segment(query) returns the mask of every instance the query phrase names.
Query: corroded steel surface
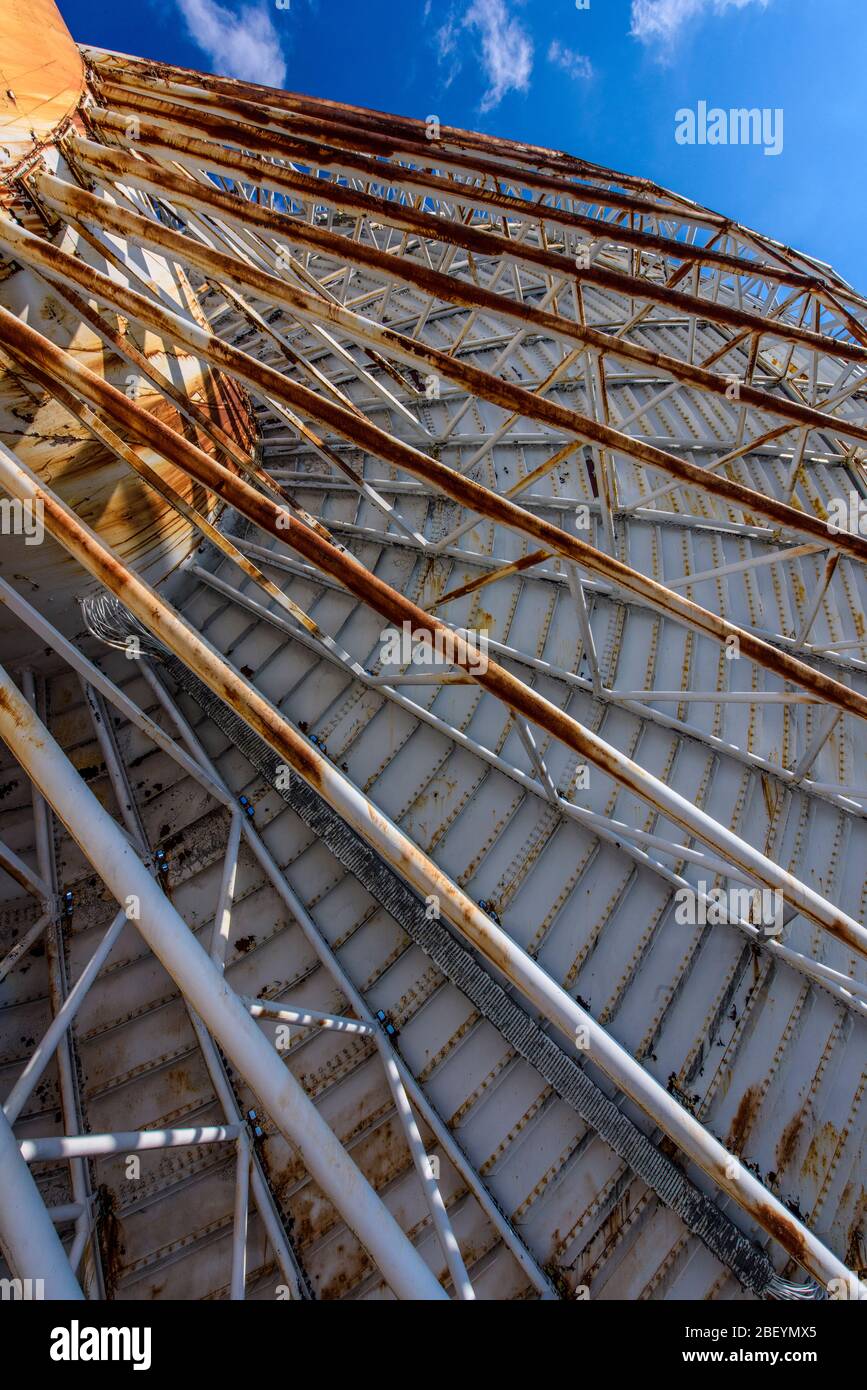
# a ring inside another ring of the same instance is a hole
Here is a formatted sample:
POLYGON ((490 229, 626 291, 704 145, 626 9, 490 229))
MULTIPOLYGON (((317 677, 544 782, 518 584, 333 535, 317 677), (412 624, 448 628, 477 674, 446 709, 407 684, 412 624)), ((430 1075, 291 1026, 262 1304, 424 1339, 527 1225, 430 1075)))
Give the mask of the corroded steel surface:
MULTIPOLYGON (((14 447, 29 466, 52 480, 60 495, 124 557, 158 580, 175 570, 197 544, 190 524, 150 488, 142 486, 131 470, 37 384, 22 377, 7 358, 0 361, 0 439, 14 447)), ((0 204, 12 217, 44 233, 53 220, 24 194, 20 176, 36 165, 57 169, 58 143, 80 119, 79 106, 85 87, 85 65, 52 0, 9 0, 0 19, 3 80, 0 96, 0 204)), ((3 263, 0 303, 136 400, 153 418, 179 425, 175 402, 153 383, 153 374, 173 380, 205 420, 249 455, 251 428, 246 394, 173 345, 145 332, 129 345, 136 361, 106 352, 105 338, 93 330, 87 315, 26 268, 3 263)), ((39 594, 56 622, 70 632, 78 626, 76 601, 81 591, 81 575, 53 543, 36 544, 13 531, 3 535, 0 571, 4 576, 26 575, 31 594, 39 594)), ((146 282, 185 307, 185 299, 162 258, 142 253, 138 267, 146 282)), ((68 229, 63 244, 72 252, 105 265, 111 250, 68 229)), ((202 503, 204 493, 171 467, 164 476, 190 502, 202 503)), ((5 658, 24 656, 26 647, 0 644, 5 658)), ((151 453, 144 461, 161 464, 151 453)))
MULTIPOLYGON (((355 108, 87 49, 88 99, 62 140, 27 172, 28 211, 0 224, 0 249, 17 268, 0 283, 0 344, 7 355, 7 441, 42 480, 47 527, 79 562, 69 595, 103 584, 128 609, 91 625, 122 645, 139 619, 223 700, 235 723, 204 714, 183 681, 169 686, 227 791, 218 795, 124 716, 113 721, 120 776, 74 678, 56 661, 45 691, 50 728, 105 805, 164 854, 166 892, 206 943, 224 898, 231 798, 242 796, 279 868, 241 842, 226 974, 238 995, 330 1015, 386 1016, 417 1107, 461 1257, 477 1297, 742 1298, 733 1250, 741 1232, 786 1280, 867 1269, 863 1121, 865 760, 864 411, 867 303, 827 267, 654 185, 556 152, 355 108), (394 904, 386 864, 478 949, 478 968, 504 972, 596 1083, 614 1076, 645 1136, 628 1161, 531 1063, 493 1007, 480 1010, 394 904), (370 861, 315 832, 250 749, 250 728, 354 827, 370 861), (681 918, 677 904, 746 883, 782 888, 780 931, 760 932, 748 916, 681 918), (709 1243, 646 1164, 657 1129, 676 1138, 675 1155, 727 1234, 709 1243), (382 621, 450 642, 451 664, 384 656, 382 621), (151 538, 186 559, 199 528, 204 547, 163 584, 151 538), (568 1030, 582 1018, 596 1030, 583 1058, 568 1030), (193 372, 235 394, 196 400, 193 372), (244 413, 248 392, 256 411, 256 458, 244 413), (147 377, 143 396, 123 390, 131 369, 147 377), (469 639, 488 640, 486 670, 469 639)), ((82 1115, 94 1133, 228 1120, 181 997, 129 923, 74 1024, 82 1115)), ((104 1285, 117 1297, 224 1297, 230 1287, 234 1170, 224 1153, 177 1149, 147 1156, 138 1189, 113 1157, 91 1163, 104 1285)), ((285 1061, 442 1282, 453 1288, 377 1047, 366 1034, 295 1030, 285 1061)), ((317 1297, 388 1297, 381 1274, 267 1115, 256 1150, 305 1281, 317 1297)), ((40 915, 27 781, 11 763, 0 777, 0 959, 40 915)), ((46 961, 31 952, 0 982, 0 1059, 10 1086, 49 1019, 46 961)), ((55 872, 76 903, 62 930, 73 980, 115 909, 72 841, 58 832, 55 872)), ((248 1296, 271 1297, 283 1276, 258 1214, 250 1225, 248 1296)), ((60 1131, 56 1080, 49 1069, 17 1126, 21 1137, 60 1131)), ((154 714, 153 678, 105 646, 92 649, 127 694, 154 714)), ((67 1202, 66 1169, 41 1165, 37 1177, 51 1199, 67 1202)), ((47 549, 13 570, 34 604, 52 614, 32 585, 47 549)), ((231 1076, 242 1107, 257 1103, 243 1076, 231 1076)))
POLYGON ((0 170, 0 186, 7 176, 16 173, 42 147, 51 142, 55 134, 75 113, 84 90, 85 76, 82 58, 53 0, 5 0, 0 16, 0 170))

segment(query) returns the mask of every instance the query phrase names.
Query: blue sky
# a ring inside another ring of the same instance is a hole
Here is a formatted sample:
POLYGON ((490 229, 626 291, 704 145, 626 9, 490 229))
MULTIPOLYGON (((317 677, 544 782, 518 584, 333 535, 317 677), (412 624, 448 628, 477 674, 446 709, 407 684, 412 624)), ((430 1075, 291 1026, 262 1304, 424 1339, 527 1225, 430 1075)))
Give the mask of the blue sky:
POLYGON ((835 266, 856 288, 867 292, 867 185, 863 139, 867 0, 588 0, 499 0, 159 0, 110 5, 104 0, 58 0, 77 40, 286 87, 292 90, 458 125, 557 147, 616 169, 648 177, 835 266), (675 142, 675 113, 703 101, 710 107, 782 109, 784 148, 774 157, 755 145, 686 145, 675 142))

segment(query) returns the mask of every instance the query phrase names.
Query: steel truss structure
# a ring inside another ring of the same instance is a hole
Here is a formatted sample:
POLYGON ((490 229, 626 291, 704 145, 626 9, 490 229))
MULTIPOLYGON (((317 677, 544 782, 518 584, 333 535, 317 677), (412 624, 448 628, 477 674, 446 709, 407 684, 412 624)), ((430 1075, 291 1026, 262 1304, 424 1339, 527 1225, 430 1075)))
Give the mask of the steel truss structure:
POLYGON ((0 220, 5 268, 36 276, 51 307, 102 341, 101 364, 0 299, 0 363, 24 395, 56 404, 74 437, 93 440, 193 529, 200 547, 166 582, 149 583, 9 444, 0 444, 0 485, 80 567, 83 622, 73 640, 14 576, 0 577, 3 611, 53 657, 0 677, 0 734, 13 760, 0 773, 0 966, 6 1095, 0 1127, 0 1240, 13 1273, 61 1297, 257 1296, 316 1297, 812 1297, 865 1294, 863 1056, 867 994, 863 853, 867 812, 864 596, 867 303, 827 267, 654 185, 545 150, 85 48, 85 95, 55 137, 16 168, 0 220), (255 413, 255 448, 155 359, 154 341, 200 364, 205 382, 232 381, 255 413), (121 363, 166 407, 150 411, 108 379, 121 363), (414 646, 384 659, 383 637, 407 631, 414 646), (772 928, 752 911, 758 893, 777 905, 772 928))

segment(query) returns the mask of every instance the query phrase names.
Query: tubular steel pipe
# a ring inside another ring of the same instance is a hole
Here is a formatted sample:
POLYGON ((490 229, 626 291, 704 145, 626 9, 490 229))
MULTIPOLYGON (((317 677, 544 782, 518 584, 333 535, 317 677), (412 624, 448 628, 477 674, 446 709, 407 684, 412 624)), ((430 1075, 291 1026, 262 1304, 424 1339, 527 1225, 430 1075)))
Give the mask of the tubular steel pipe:
POLYGON ((7 846, 0 842, 0 868, 4 871, 16 882, 34 896, 43 900, 49 896, 49 890, 40 877, 35 873, 7 846))
POLYGON ((112 727, 108 718, 100 694, 89 686, 85 680, 80 677, 80 684, 92 725, 120 815, 132 843, 140 850, 145 861, 151 866, 151 853, 146 832, 133 797, 126 771, 120 761, 112 727))
MULTIPOLYGON (((633 300, 637 298, 729 327, 789 342, 806 349, 855 362, 867 361, 867 348, 788 323, 711 300, 592 263, 578 272, 574 260, 562 254, 454 220, 444 221, 414 207, 296 171, 284 164, 277 165, 251 154, 242 160, 216 145, 216 153, 200 158, 211 169, 246 166, 245 178, 293 197, 328 205, 357 216, 370 216, 400 231, 424 239, 440 239, 479 257, 495 256, 518 261, 539 274, 560 275, 633 300)), ((102 158, 102 148, 73 135, 69 142, 76 157, 102 158)), ((166 146, 197 155, 197 146, 209 143, 182 136, 166 146)), ((227 125, 227 139, 243 140, 241 133, 227 125)))
POLYGON ((209 955, 222 973, 225 969, 226 957, 229 945, 235 888, 237 876, 243 817, 239 807, 231 815, 229 835, 224 854, 223 869, 211 934, 209 955))
POLYGON ((214 75, 161 62, 157 63, 93 46, 84 46, 81 51, 93 66, 99 83, 114 80, 133 92, 137 99, 163 89, 188 101, 214 103, 214 94, 233 115, 240 110, 253 111, 260 126, 264 110, 272 122, 282 113, 293 124, 303 116, 316 120, 318 129, 337 123, 349 128, 354 137, 376 132, 390 139, 393 149, 401 149, 400 141, 407 141, 406 149, 425 161, 435 152, 438 164, 450 161, 455 145, 497 157, 487 168, 494 177, 509 182, 538 175, 539 170, 552 171, 549 191, 577 199, 586 194, 597 194, 591 201, 598 203, 600 190, 574 183, 574 178, 594 178, 617 183, 622 188, 604 189, 605 199, 610 205, 667 217, 680 216, 726 230, 731 225, 720 216, 646 179, 613 171, 560 151, 443 125, 440 140, 432 141, 424 121, 214 75), (664 204, 647 202, 620 190, 629 187, 668 201, 664 204), (522 166, 518 172, 503 161, 506 154, 522 166))
POLYGON ((47 1208, 53 1224, 57 1225, 77 1221, 85 1212, 84 1204, 73 1202, 52 1206, 47 1208))
MULTIPOLYGON (((553 1287, 492 1197, 479 1175, 399 1054, 392 1051, 392 1056, 404 1089, 456 1169, 461 1175, 501 1239, 543 1299, 550 1302, 555 1296, 553 1287)), ((248 845, 274 889, 299 926, 302 933, 363 1023, 341 1018, 340 1022, 381 1038, 381 1030, 364 998, 334 954, 333 950, 251 822, 245 818, 244 830, 248 845)), ((188 722, 149 665, 140 661, 142 674, 164 710, 176 726, 190 751, 212 777, 218 775, 188 722)), ((246 999, 249 1006, 264 1005, 263 1015, 271 1016, 268 1001, 246 999)))
MULTIPOLYGON (((497 177, 494 190, 475 181, 478 169, 472 169, 473 182, 460 187, 439 159, 434 173, 429 158, 431 142, 426 138, 420 159, 411 166, 394 163, 395 139, 341 131, 308 123, 305 135, 294 119, 288 132, 273 129, 274 113, 270 112, 271 125, 265 129, 259 107, 233 102, 243 120, 136 91, 132 93, 110 82, 101 83, 99 95, 112 103, 114 111, 96 107, 88 109, 89 124, 115 135, 129 149, 128 118, 120 114, 124 110, 136 112, 139 149, 162 141, 176 150, 181 139, 190 147, 189 132, 214 139, 223 145, 239 145, 246 159, 250 151, 283 162, 325 166, 337 172, 366 175, 371 182, 387 182, 402 189, 417 189, 422 196, 442 194, 445 200, 470 204, 473 209, 496 209, 537 225, 542 242, 546 224, 562 227, 565 247, 567 230, 586 233, 591 242, 645 250, 666 263, 669 258, 681 264, 668 279, 667 288, 674 288, 691 270, 719 270, 761 281, 774 288, 794 288, 814 295, 839 318, 857 342, 867 342, 863 325, 848 311, 815 273, 800 272, 779 254, 766 264, 714 249, 718 236, 703 244, 678 241, 658 231, 651 234, 621 220, 611 223, 562 207, 561 202, 538 205, 504 191, 497 177), (395 174, 390 177, 378 155, 387 157, 395 174), (140 120, 142 112, 155 118, 158 124, 140 120)), ((620 270, 635 286, 635 296, 640 298, 648 277, 620 270)))
POLYGON ((242 1132, 237 1141, 235 1190, 233 1212, 231 1269, 230 1280, 230 1301, 241 1301, 245 1298, 247 1259, 247 1249, 251 1156, 251 1147, 247 1132, 242 1132))
MULTIPOLYGON (((204 785, 209 794, 230 810, 234 809, 235 801, 213 777, 141 710, 66 638, 0 576, 0 605, 4 605, 26 626, 34 632, 90 685, 97 690, 153 743, 177 762, 187 774, 204 785)), ((23 937, 12 949, 0 968, 0 979, 11 966, 11 957, 22 953, 23 937)), ((36 923, 26 934, 29 939, 40 924, 36 923)), ((39 919, 42 924, 48 919, 39 919)))
MULTIPOLYGON (((847 1268, 629 1054, 430 859, 226 663, 169 605, 130 571, 4 447, 0 445, 0 485, 23 500, 43 502, 46 528, 126 605, 133 614, 238 714, 369 843, 423 898, 436 897, 452 924, 574 1044, 579 1038, 587 1056, 695 1162, 810 1273, 825 1282, 850 1276, 847 1268)), ((220 1024, 225 1022, 214 1006, 209 982, 219 973, 190 933, 183 940, 176 978, 193 1003, 203 998, 220 1024), (195 962, 208 961, 205 979, 196 978, 195 962)), ((125 866, 133 858, 143 881, 142 903, 158 890, 99 803, 125 866)), ((250 1068, 264 1080, 261 1055, 244 1033, 245 1048, 225 1048, 246 1075, 250 1068)), ((154 949, 174 959, 175 935, 158 920, 147 924, 154 949)), ((56 746, 71 807, 87 791, 56 746)), ((231 1019, 241 1012, 272 1060, 274 1055, 237 997, 231 997, 231 1019)), ((55 759, 21 739, 29 762, 40 765, 47 757, 46 782, 55 759)), ((17 730, 0 706, 0 733, 14 745, 17 730)), ((275 1096, 269 1088, 260 1094, 273 1113, 287 1102, 280 1090, 275 1096)), ((293 1084, 332 1144, 337 1143, 293 1078, 293 1084)), ((684 801, 664 785, 651 779, 677 805, 684 801)), ((777 879, 790 877, 759 856, 777 879)), ((840 915, 854 929, 856 941, 863 933, 857 922, 840 915)), ((636 790, 649 775, 637 768, 636 790)), ((823 917, 835 910, 818 898, 823 917)), ((751 849, 726 831, 743 852, 751 849)), ((314 1150, 315 1176, 323 1168, 314 1150)), ((800 884, 802 894, 817 896, 800 884)), ((124 897, 130 888, 119 882, 124 897)), ((603 745, 610 760, 614 752, 603 745)))
MULTIPOLYGON (((254 1148, 251 1159, 251 1187, 256 1207, 288 1290, 295 1300, 299 1301, 307 1297, 307 1290, 295 1255, 287 1240, 282 1215, 266 1178, 260 1156, 254 1148)), ((201 1019, 187 1002, 187 1012, 218 1101, 230 1123, 241 1125, 242 1119, 234 1091, 227 1077, 225 1065, 211 1036, 201 1019)))
MULTIPOLYGON (((63 936, 56 898, 56 858, 49 805, 32 782, 31 791, 37 859, 42 879, 51 886, 53 915, 45 934, 45 939, 52 1021, 48 1033, 50 1037, 66 1004, 67 985, 63 951, 63 936)), ((70 1175, 73 1199, 83 1205, 83 1215, 77 1220, 70 1258, 72 1268, 75 1272, 90 1241, 91 1261, 82 1283, 89 1298, 96 1287, 97 1296, 104 1296, 101 1254, 95 1231, 94 1214, 90 1201, 91 1191, 90 1174, 82 1160, 71 1160, 70 1175)), ((70 1129, 80 1132, 82 1128, 79 1079, 72 1048, 72 1040, 66 1026, 62 1025, 56 1036, 55 1054, 62 1116, 70 1129)), ((22 689, 26 707, 35 712, 40 707, 33 672, 25 667, 22 673, 22 689)), ((25 1073, 43 1069, 52 1054, 42 1045, 29 1060, 25 1073)), ((76 999, 82 1000, 90 982, 88 978, 76 999)), ((18 1085, 27 1086, 26 1078, 18 1077, 18 1085)), ((109 937, 115 933, 116 922, 109 929, 109 937)), ((10 1123, 15 1121, 11 1111, 6 1113, 10 1123)), ((44 685, 40 685, 40 695, 44 698, 44 685)))
POLYGON ((369 1252, 396 1293, 403 1298, 442 1299, 447 1296, 417 1251, 319 1114, 291 1072, 287 1070, 187 926, 159 888, 117 826, 73 768, 60 747, 30 709, 4 671, 0 667, 0 734, 119 902, 133 894, 139 898, 141 916, 137 925, 144 939, 217 1038, 241 1074, 245 1076, 285 1138, 298 1150, 307 1168, 369 1252))
MULTIPOLYGON (((675 592, 432 459, 298 385, 292 385, 277 372, 139 296, 84 268, 79 278, 112 287, 110 291, 95 289, 105 299, 114 299, 134 316, 250 383, 257 391, 287 399, 321 418, 350 439, 404 469, 426 479, 463 506, 513 529, 544 541, 550 549, 721 643, 736 637, 742 654, 816 695, 820 699, 867 719, 867 698, 675 592)), ((11 314, 0 308, 0 339, 23 366, 34 358, 44 371, 53 372, 93 404, 98 405, 143 442, 158 450, 262 527, 286 542, 290 521, 274 502, 263 512, 263 497, 197 448, 11 314)), ((860 556, 867 543, 861 537, 841 535, 834 538, 860 556)), ((822 524, 814 517, 799 528, 829 540, 822 524)), ((402 616, 430 625, 437 621, 419 610, 402 616)), ((75 278, 83 263, 67 256, 75 278)), ((0 224, 0 241, 6 239, 6 227, 0 224)))
MULTIPOLYGON (((355 243, 349 239, 238 199, 161 167, 129 159, 122 169, 110 164, 118 153, 95 145, 89 158, 96 173, 108 178, 125 175, 143 189, 159 196, 170 192, 178 202, 214 216, 215 212, 248 230, 250 225, 382 274, 399 283, 409 282, 432 296, 461 306, 485 309, 520 323, 525 331, 543 329, 586 348, 661 371, 678 381, 723 398, 730 389, 728 377, 503 296, 428 268, 355 243)), ((316 316, 349 327, 354 334, 411 361, 428 364, 442 376, 463 385, 472 379, 474 392, 530 418, 559 421, 561 427, 576 433, 578 421, 589 437, 685 479, 704 475, 704 486, 711 491, 744 486, 708 475, 706 471, 602 424, 545 400, 527 390, 381 325, 338 304, 315 298, 316 316)), ((140 215, 44 173, 38 182, 45 199, 67 216, 89 217, 133 240, 144 238, 204 265, 210 255, 218 274, 246 286, 265 284, 265 300, 275 299, 307 317, 309 295, 254 267, 244 267, 246 278, 239 278, 237 260, 140 215)), ((741 404, 778 415, 791 423, 821 430, 833 429, 846 438, 866 441, 867 428, 856 421, 838 419, 813 406, 775 396, 742 381, 739 398, 741 404)), ((738 339, 714 355, 722 356, 736 346, 738 339)))
POLYGON ((14 1124, 33 1090, 59 1046, 66 1044, 68 1031, 90 988, 117 941, 127 921, 126 913, 122 910, 115 917, 84 968, 72 989, 68 992, 45 1033, 32 1052, 2 1108, 9 1122, 14 1124))
POLYGON ((207 105, 233 118, 251 116, 260 128, 264 111, 270 126, 282 120, 290 131, 307 124, 317 132, 339 130, 355 139, 378 135, 387 138, 394 153, 409 153, 420 163, 430 163, 433 155, 437 166, 468 170, 471 174, 490 173, 495 181, 522 182, 540 192, 564 195, 573 200, 600 203, 600 192, 610 206, 667 218, 679 217, 712 229, 731 226, 722 217, 648 181, 611 171, 561 152, 523 144, 442 125, 440 140, 431 141, 425 122, 231 79, 219 78, 193 70, 119 55, 103 49, 89 47, 83 50, 94 65, 100 91, 115 85, 136 102, 146 102, 162 89, 170 98, 186 103, 182 109, 194 116, 207 105), (603 178, 622 187, 600 189, 575 183, 574 178, 603 178), (670 202, 652 202, 621 190, 628 187, 670 202), (496 157, 483 164, 475 153, 471 159, 462 153, 465 148, 496 157), (506 153, 522 167, 517 168, 504 162, 506 153))
POLYGON ((11 1127, 5 1116, 0 1111, 0 1172, 3 1180, 0 1189, 0 1246, 15 1278, 44 1280, 44 1296, 50 1300, 83 1301, 83 1294, 38 1188, 21 1154, 11 1127))
POLYGON ((293 1024, 302 1029, 317 1027, 361 1035, 376 1036, 378 1030, 373 1025, 343 1016, 305 1008, 297 1008, 282 1004, 274 1000, 241 996, 252 1017, 293 1024))
POLYGON ((380 1034, 377 1038, 377 1044, 397 1114, 404 1132, 430 1215, 435 1235, 443 1254, 458 1298, 464 1301, 475 1301, 475 1294, 436 1179, 422 1140, 392 1049, 380 1034))
MULTIPOLYGON (((51 346, 56 371, 69 375, 135 432, 215 489, 243 514, 306 557, 387 618, 447 639, 454 648, 454 661, 468 671, 481 686, 543 728, 709 845, 762 885, 780 891, 806 915, 860 953, 867 954, 867 930, 747 843, 503 669, 492 663, 480 674, 476 656, 463 637, 383 583, 352 557, 327 542, 141 410, 119 392, 51 346)), ((118 593, 117 558, 7 450, 0 445, 0 482, 22 500, 41 501, 48 529, 99 578, 118 593)), ((121 565, 120 593, 137 593, 149 616, 141 620, 151 627, 156 611, 167 611, 150 588, 129 576, 121 565)), ((189 662, 191 642, 213 659, 214 653, 182 622, 181 648, 171 648, 189 662)), ((0 309, 0 335, 13 325, 24 328, 15 317, 0 309)), ((839 686, 859 711, 867 702, 849 687, 839 686)), ((257 698, 242 681, 236 696, 245 705, 257 698)), ((273 722, 273 707, 261 700, 265 728, 273 722)), ((30 330, 33 352, 50 347, 30 330)), ((819 677, 820 684, 837 688, 838 683, 819 677)))
MULTIPOLYGON (((535 795, 550 797, 543 785, 482 745, 462 734, 430 711, 400 695, 396 690, 380 683, 384 678, 370 676, 351 662, 292 628, 279 617, 198 565, 191 565, 188 570, 215 589, 302 645, 331 661, 335 662, 369 686, 381 689, 385 696, 416 718, 438 730, 459 746, 471 750, 478 758, 503 772, 512 780, 535 795)), ((749 883, 751 879, 728 863, 698 851, 582 808, 557 792, 556 803, 560 813, 591 829, 593 833, 622 850, 637 862, 657 873, 672 887, 689 887, 687 881, 649 856, 644 847, 660 849, 664 854, 694 862, 712 873, 721 873, 749 883)), ((827 987, 846 1007, 855 1009, 867 1018, 867 1000, 856 996, 867 995, 867 985, 860 986, 848 976, 784 946, 773 937, 763 938, 757 928, 735 914, 728 919, 752 939, 757 947, 768 951, 827 987)))
MULTIPOLYGON (((816 276, 749 260, 702 245, 642 231, 622 222, 610 223, 554 205, 537 205, 503 191, 476 184, 456 185, 454 180, 432 171, 391 162, 392 178, 388 178, 389 166, 369 156, 374 153, 394 154, 392 143, 369 135, 358 141, 331 131, 312 131, 307 135, 262 127, 261 113, 250 110, 250 121, 229 124, 221 113, 194 108, 158 96, 134 94, 110 82, 100 83, 99 96, 111 100, 112 108, 90 107, 87 112, 88 123, 123 138, 128 128, 127 110, 151 115, 158 124, 139 119, 137 143, 150 144, 153 137, 169 142, 180 130, 239 146, 240 150, 297 162, 350 169, 374 180, 443 194, 448 201, 468 202, 474 207, 492 207, 527 220, 588 232, 593 240, 637 247, 663 257, 720 269, 815 292, 823 288, 816 276)), ((639 298, 643 278, 631 275, 639 298)))
POLYGON ((0 962, 0 982, 15 967, 20 959, 28 952, 45 930, 53 918, 48 914, 44 914, 38 918, 16 942, 4 958, 0 962))
POLYGON ((241 1125, 223 1125, 154 1130, 48 1137, 19 1141, 19 1149, 24 1162, 66 1161, 72 1158, 90 1158, 120 1154, 151 1151, 174 1147, 188 1147, 197 1145, 236 1142, 242 1132, 241 1125))
MULTIPOLYGON (((409 621, 413 628, 450 641, 456 661, 484 688, 594 764, 710 846, 765 887, 776 889, 814 921, 861 954, 867 954, 867 929, 642 768, 493 662, 481 674, 475 654, 461 635, 390 588, 347 553, 336 548, 136 406, 124 396, 0 308, 0 337, 8 333, 20 353, 26 340, 32 352, 49 357, 56 373, 65 375, 142 438, 214 489, 240 512, 337 579, 357 597, 397 624, 409 621)), ((2 481, 15 496, 41 501, 49 530, 107 585, 117 591, 116 559, 85 526, 3 447, 0 451, 2 481)), ((867 708, 867 700, 851 689, 794 662, 810 679, 809 688, 821 696, 830 688, 841 691, 847 700, 831 700, 862 714, 867 708)), ((190 639, 213 656, 184 623, 179 655, 189 661, 190 639)), ((144 585, 145 626, 152 624, 156 595, 144 585)), ((768 647, 782 668, 795 660, 768 647)), ((237 697, 247 705, 253 695, 244 683, 237 697)), ((273 707, 262 701, 266 727, 272 722, 273 707)))

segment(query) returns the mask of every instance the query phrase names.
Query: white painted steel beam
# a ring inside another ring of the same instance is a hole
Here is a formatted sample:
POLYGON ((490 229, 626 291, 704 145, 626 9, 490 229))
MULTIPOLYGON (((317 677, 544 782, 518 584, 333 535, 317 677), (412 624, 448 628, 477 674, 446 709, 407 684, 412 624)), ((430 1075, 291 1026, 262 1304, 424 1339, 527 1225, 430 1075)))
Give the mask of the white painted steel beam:
MULTIPOLYGON (((395 1055, 395 1062, 402 1082, 415 1108, 425 1121, 451 1162, 467 1183, 488 1219, 542 1298, 548 1300, 554 1297, 552 1286, 495 1202, 477 1171, 402 1059, 395 1055)), ((252 823, 244 819, 244 833, 250 848, 267 877, 322 963, 333 978, 370 1033, 376 1035, 380 1030, 363 996, 350 978, 325 937, 278 865, 252 823)), ((189 750, 215 778, 218 774, 181 711, 150 666, 142 661, 141 670, 155 696, 174 722, 189 750)))
POLYGON ((440 1299, 446 1295, 394 1219, 250 1017, 109 816, 76 772, 45 727, 37 720, 4 671, 0 667, 0 734, 32 779, 120 902, 132 894, 139 898, 141 917, 137 924, 142 935, 254 1089, 287 1140, 297 1148, 309 1170, 367 1248, 399 1297, 440 1299))
POLYGON ((2 1175, 2 1191, 0 1195, 0 1245, 14 1277, 44 1281, 44 1296, 50 1300, 83 1301, 84 1297, 53 1224, 51 1216, 20 1152, 12 1130, 4 1115, 0 1111, 0 1171, 2 1175))
POLYGON ((241 1125, 193 1126, 181 1128, 107 1133, 93 1133, 71 1136, 53 1136, 19 1141, 19 1150, 26 1163, 60 1161, 76 1158, 91 1158, 121 1154, 147 1152, 170 1148, 236 1142, 243 1131, 241 1125))

